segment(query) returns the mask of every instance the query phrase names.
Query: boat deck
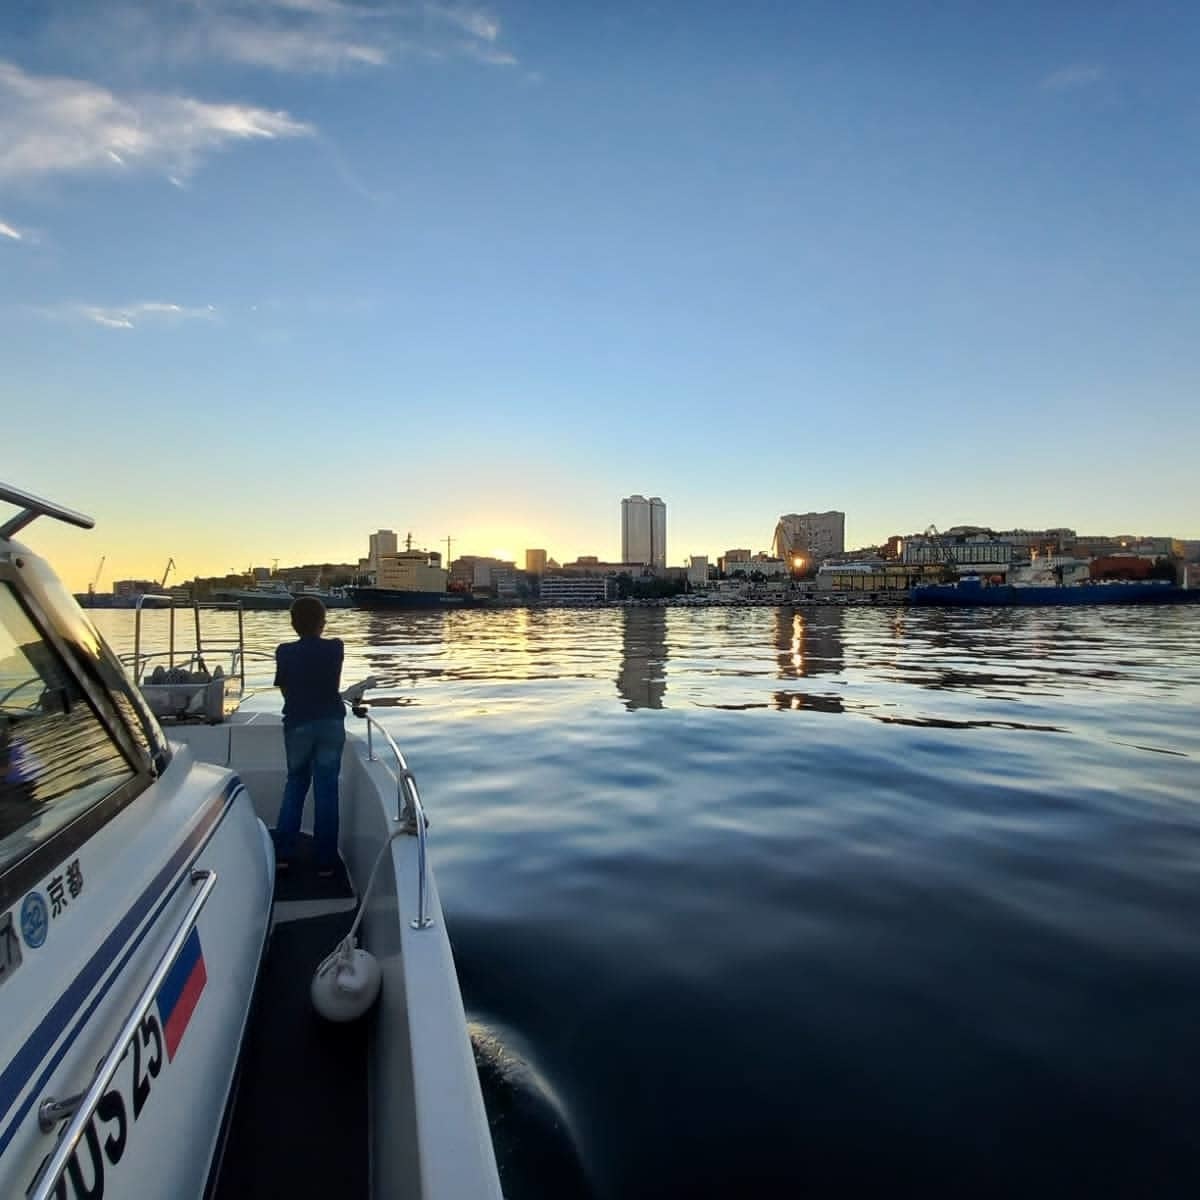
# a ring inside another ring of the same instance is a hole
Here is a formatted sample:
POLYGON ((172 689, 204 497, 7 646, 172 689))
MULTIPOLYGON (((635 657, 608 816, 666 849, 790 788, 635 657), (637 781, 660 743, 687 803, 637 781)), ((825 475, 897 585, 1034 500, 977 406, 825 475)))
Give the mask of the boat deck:
POLYGON ((310 838, 303 838, 289 871, 276 877, 275 923, 244 1045, 237 1094, 228 1129, 224 1157, 213 1194, 221 1200, 255 1197, 322 1195, 365 1198, 368 1193, 367 1084, 367 1020, 338 1025, 322 1020, 311 1007, 309 988, 316 967, 348 931, 356 913, 356 901, 343 866, 332 880, 316 878, 310 838))

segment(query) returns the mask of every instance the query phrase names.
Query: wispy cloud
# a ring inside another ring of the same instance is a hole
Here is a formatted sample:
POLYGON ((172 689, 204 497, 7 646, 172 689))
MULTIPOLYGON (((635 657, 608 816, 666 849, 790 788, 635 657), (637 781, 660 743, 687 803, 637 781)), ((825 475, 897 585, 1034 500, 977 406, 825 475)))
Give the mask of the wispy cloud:
POLYGON ((1071 64, 1058 69, 1043 78, 1040 85, 1043 90, 1064 91, 1093 85, 1103 79, 1105 72, 1101 66, 1093 64, 1071 64))
POLYGON ((377 68, 408 55, 436 59, 464 56, 494 65, 514 64, 517 58, 500 45, 501 23, 484 7, 433 0, 396 0, 380 3, 346 0, 191 0, 182 6, 157 6, 131 16, 128 25, 137 29, 141 54, 164 59, 211 58, 283 72, 330 73, 359 68, 377 68))
POLYGON ((142 301, 126 305, 108 306, 81 304, 68 304, 55 307, 33 309, 38 315, 53 319, 88 321, 111 329, 130 330, 147 323, 179 323, 191 320, 214 320, 218 314, 214 305, 190 307, 164 301, 142 301))
POLYGON ((332 72, 345 67, 360 66, 383 66, 388 60, 388 52, 381 46, 309 30, 266 29, 234 24, 214 26, 207 33, 212 48, 218 56, 249 65, 258 65, 281 71, 316 72, 332 72))
POLYGON ((10 239, 16 241, 22 241, 24 237, 23 233, 13 226, 0 219, 0 238, 10 239))
POLYGON ((99 85, 69 78, 31 75, 12 63, 0 60, 0 181, 64 171, 151 169, 179 178, 187 176, 205 156, 236 142, 269 140, 313 134, 313 128, 285 113, 237 103, 211 103, 184 96, 148 93, 120 96, 99 85))

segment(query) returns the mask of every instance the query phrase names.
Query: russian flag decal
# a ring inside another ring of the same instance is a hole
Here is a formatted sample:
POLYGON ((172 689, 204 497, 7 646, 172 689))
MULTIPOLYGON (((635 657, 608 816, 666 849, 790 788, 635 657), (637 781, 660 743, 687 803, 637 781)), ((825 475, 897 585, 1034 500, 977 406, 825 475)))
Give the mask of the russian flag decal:
POLYGON ((194 927, 166 977, 157 995, 157 1005, 165 1037, 169 1062, 173 1061, 186 1029, 197 1006, 207 980, 206 968, 197 928, 194 927))

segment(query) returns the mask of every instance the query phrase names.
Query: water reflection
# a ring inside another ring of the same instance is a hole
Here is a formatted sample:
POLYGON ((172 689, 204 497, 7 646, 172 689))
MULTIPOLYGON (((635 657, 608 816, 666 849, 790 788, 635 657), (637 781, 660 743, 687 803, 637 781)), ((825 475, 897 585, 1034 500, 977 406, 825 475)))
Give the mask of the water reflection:
POLYGON ((840 608, 829 605, 807 610, 789 607, 775 609, 774 618, 775 649, 781 678, 798 678, 842 671, 844 662, 844 646, 842 632, 846 613, 840 608))
POLYGON ((779 711, 790 710, 794 711, 807 710, 828 713, 841 713, 845 711, 845 706, 841 697, 836 695, 797 691, 775 691, 773 699, 774 708, 779 711))
MULTIPOLYGON (((364 622, 355 633, 361 638, 360 653, 368 671, 379 680, 380 689, 415 688, 422 679, 440 676, 443 672, 441 665, 432 665, 427 661, 431 651, 436 654, 452 634, 446 613, 438 611, 426 612, 372 612, 360 615, 359 620, 364 622)), ((378 704, 380 698, 376 695, 372 700, 378 704)))
MULTIPOLYGON (((1106 709, 1115 722, 1121 713, 1112 698, 1163 695, 1195 666, 1197 614, 1191 611, 945 611, 804 606, 773 609, 646 609, 383 612, 333 611, 328 632, 346 642, 346 683, 375 674, 381 681, 372 703, 417 706, 430 714, 461 713, 543 721, 566 706, 580 710, 743 709, 852 714, 889 724, 972 730, 980 720, 1013 723, 988 727, 1014 730, 1067 724, 1041 710, 1067 694, 1078 699, 1074 711, 1084 720, 1106 709), (1034 706, 1018 714, 1013 705, 1034 706)), ((285 613, 247 613, 244 618, 248 651, 247 683, 267 704, 280 698, 272 686, 275 645, 294 637, 285 613)), ((95 618, 119 651, 132 649, 133 614, 119 610, 96 610, 95 618)), ((1121 725, 1122 744, 1161 748, 1151 723, 1134 731, 1121 725)), ((237 636, 232 614, 214 614, 212 637, 237 636)))
POLYGON ((666 690, 667 634, 667 610, 656 608, 629 608, 622 613, 622 641, 620 666, 616 682, 618 692, 628 711, 643 708, 662 709, 666 690))

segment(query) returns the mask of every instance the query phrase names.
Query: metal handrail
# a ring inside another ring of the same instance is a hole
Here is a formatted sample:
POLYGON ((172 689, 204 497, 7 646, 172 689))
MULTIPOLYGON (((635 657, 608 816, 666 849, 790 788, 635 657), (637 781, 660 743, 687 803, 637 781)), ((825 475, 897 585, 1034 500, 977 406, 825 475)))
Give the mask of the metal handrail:
POLYGON ((0 526, 0 538, 7 539, 12 537, 38 517, 44 515, 84 529, 94 528, 94 518, 6 484, 0 484, 0 500, 16 505, 22 510, 0 526))
POLYGON ((170 630, 169 641, 172 667, 175 644, 175 606, 173 598, 164 594, 142 593, 136 597, 135 609, 134 653, 133 672, 135 682, 140 684, 141 672, 141 657, 140 653, 141 635, 141 613, 144 601, 148 598, 158 601, 164 600, 168 602, 170 617, 169 622, 170 630))
MULTIPOLYGON (((142 667, 151 657, 167 655, 169 666, 174 666, 175 647, 175 614, 177 606, 173 597, 160 593, 140 593, 135 600, 135 621, 133 663, 134 678, 140 687, 142 667), (143 605, 147 599, 167 602, 169 614, 168 650, 143 657, 141 653, 141 621, 143 605)), ((193 601, 189 607, 193 610, 195 625, 195 650, 188 661, 204 660, 205 644, 201 634, 200 611, 224 610, 237 612, 238 626, 236 638, 208 639, 208 649, 216 655, 227 651, 230 656, 230 677, 237 676, 241 691, 245 694, 245 642, 243 612, 240 603, 224 604, 215 602, 193 601)), ((124 655, 121 662, 128 662, 124 655)))
POLYGON ((410 922, 412 928, 418 930, 430 928, 434 923, 427 913, 427 863, 426 830, 428 823, 418 791, 416 780, 396 742, 384 727, 369 714, 364 705, 346 702, 354 714, 367 722, 367 759, 372 762, 379 762, 374 752, 372 730, 377 729, 390 748, 397 762, 397 783, 398 789, 396 822, 403 825, 404 832, 417 837, 418 861, 418 890, 417 917, 410 922))
POLYGON ((190 904, 180 925, 97 1070, 92 1082, 84 1092, 61 1100, 48 1097, 38 1107, 39 1124, 47 1133, 59 1119, 72 1116, 59 1137, 53 1152, 46 1161, 27 1194, 30 1200, 48 1200, 55 1192, 59 1179, 86 1130, 95 1109, 124 1058, 130 1041, 139 1034, 142 1020, 179 955, 217 881, 217 872, 205 869, 193 869, 189 881, 203 885, 190 904))

